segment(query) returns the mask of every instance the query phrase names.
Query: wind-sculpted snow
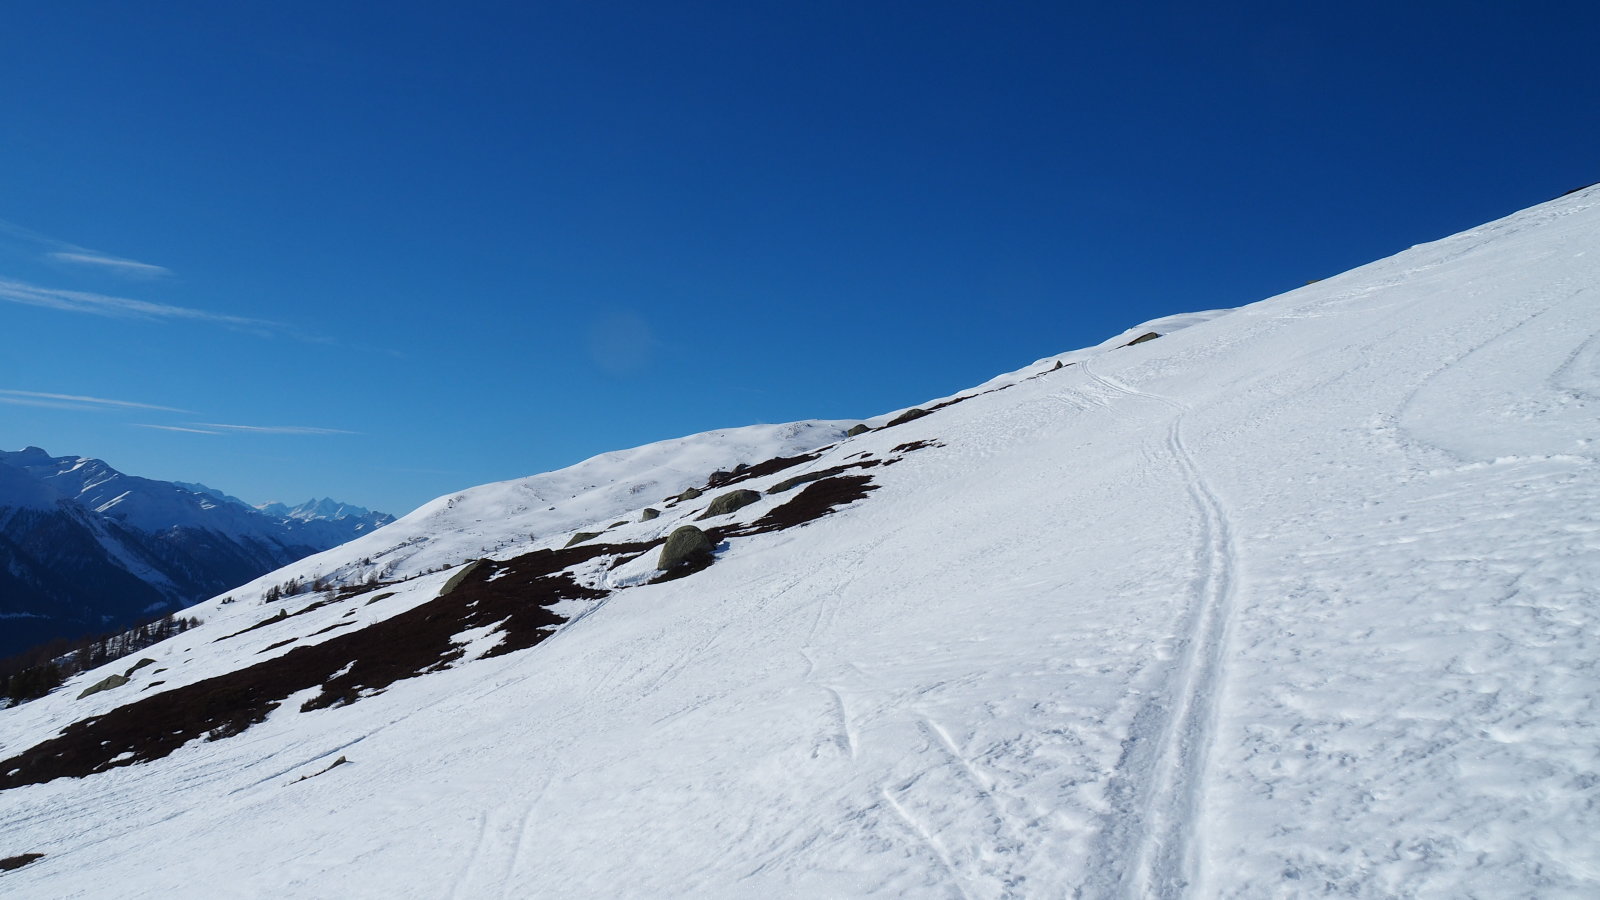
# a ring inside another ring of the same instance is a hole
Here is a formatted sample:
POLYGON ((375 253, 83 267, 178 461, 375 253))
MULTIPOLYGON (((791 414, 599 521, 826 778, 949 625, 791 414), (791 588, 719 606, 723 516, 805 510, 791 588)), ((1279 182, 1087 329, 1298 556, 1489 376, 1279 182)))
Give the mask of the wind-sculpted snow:
MULTIPOLYGON (((224 741, 189 740, 160 759, 0 791, 0 858, 44 854, 0 879, 7 896, 174 897, 216 894, 363 897, 1588 897, 1600 894, 1600 595, 1600 296, 1600 190, 1591 189, 1245 308, 1139 325, 1094 347, 1048 358, 953 397, 916 404, 930 414, 841 441, 841 426, 733 453, 729 433, 633 452, 533 482, 476 488, 426 507, 389 540, 303 562, 200 610, 206 625, 155 647, 126 685, 75 699, 113 669, 85 673, 51 696, 0 713, 0 755, 13 758, 120 708, 331 645, 395 621, 432 638, 401 667, 352 652, 316 665, 263 719, 224 741), (685 577, 658 581, 650 548, 732 488, 763 494, 716 525, 714 562, 685 577), (322 575, 350 587, 373 576, 390 584, 317 608, 301 594, 277 624, 265 587, 322 575), (480 556, 446 627, 427 622, 451 569, 480 556), (560 572, 502 574, 502 565, 563 555, 560 572), (728 478, 691 501, 663 502, 721 470, 728 478), (804 509, 827 513, 774 531, 757 526, 804 509), (556 578, 571 597, 513 579, 556 578), (741 477, 773 457, 806 458, 741 477), (600 536, 558 551, 580 529, 600 536)), ((905 410, 865 420, 879 429, 905 410)))

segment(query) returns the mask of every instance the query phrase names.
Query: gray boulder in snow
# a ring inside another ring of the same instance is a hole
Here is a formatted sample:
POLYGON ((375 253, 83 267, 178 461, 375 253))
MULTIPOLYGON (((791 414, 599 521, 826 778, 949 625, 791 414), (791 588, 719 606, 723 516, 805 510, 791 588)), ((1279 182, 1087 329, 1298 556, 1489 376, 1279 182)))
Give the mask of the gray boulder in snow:
POLYGON ((761 495, 753 490, 741 489, 720 495, 713 500, 705 512, 698 519, 704 519, 730 513, 759 500, 761 495))
POLYGON ((863 423, 851 427, 846 433, 846 437, 854 437, 871 431, 873 429, 863 423))
POLYGON ((146 666, 155 664, 156 660, 148 658, 141 658, 138 662, 123 673, 125 677, 130 677, 133 673, 146 666))
POLYGON ((650 521, 660 516, 660 511, 653 508, 646 508, 641 512, 640 522, 650 521))
POLYGON ((822 479, 829 474, 827 470, 819 470, 813 472, 802 474, 780 481, 767 490, 767 494, 771 495, 781 493, 803 484, 822 479))
POLYGON ((663 547, 658 560, 657 568, 664 571, 708 557, 714 549, 714 545, 707 534, 696 526, 684 525, 674 530, 669 536, 663 547))
POLYGON ((701 490, 692 487, 687 489, 677 496, 676 500, 681 502, 696 499, 703 495, 701 490))
POLYGON ((441 589, 439 596, 442 597, 451 593, 457 588, 475 571, 480 567, 486 564, 488 560, 479 558, 468 563, 449 579, 441 589))
POLYGON ((122 675, 113 674, 82 691, 77 698, 82 699, 93 694, 123 686, 129 682, 128 678, 122 675))
POLYGON ((569 547, 585 542, 599 536, 600 532, 583 532, 581 531, 574 534, 572 538, 565 544, 563 549, 569 547))

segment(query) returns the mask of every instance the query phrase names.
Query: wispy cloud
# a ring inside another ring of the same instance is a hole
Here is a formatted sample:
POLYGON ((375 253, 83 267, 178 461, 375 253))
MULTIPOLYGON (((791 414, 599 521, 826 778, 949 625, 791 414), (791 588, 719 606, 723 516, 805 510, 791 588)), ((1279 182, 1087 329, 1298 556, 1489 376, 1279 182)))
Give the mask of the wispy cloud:
POLYGON ((359 432, 338 429, 304 426, 258 426, 212 423, 188 423, 198 428, 218 429, 236 432, 262 434, 311 435, 359 434, 359 432))
POLYGON ((153 424, 133 423, 137 427, 177 432, 213 435, 218 435, 222 432, 194 428, 153 424))
POLYGON ((54 251, 46 254, 47 258, 61 262, 96 267, 128 276, 141 277, 157 277, 170 274, 170 270, 161 266, 84 250, 54 251))
POLYGON ((158 411, 192 414, 193 411, 151 404, 86 396, 4 389, 0 389, 0 402, 16 405, 27 405, 63 408, 107 410, 120 409, 158 411))
POLYGON ((127 277, 140 278, 160 277, 170 274, 170 270, 164 267, 108 254, 47 236, 7 221, 0 220, 0 235, 39 248, 48 248, 42 258, 53 261, 93 267, 127 277))
POLYGON ((279 323, 258 319, 213 313, 201 310, 95 293, 41 287, 16 280, 0 278, 0 300, 21 304, 110 317, 200 321, 260 332, 287 332, 287 327, 279 323))

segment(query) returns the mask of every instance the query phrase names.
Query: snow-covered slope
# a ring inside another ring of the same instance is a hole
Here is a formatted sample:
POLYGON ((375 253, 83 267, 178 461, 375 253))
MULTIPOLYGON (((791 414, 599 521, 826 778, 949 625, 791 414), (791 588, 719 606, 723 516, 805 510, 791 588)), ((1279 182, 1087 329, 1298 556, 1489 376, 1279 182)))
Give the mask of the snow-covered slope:
POLYGON ((713 431, 600 455, 555 472, 480 486, 435 499, 380 530, 264 577, 232 593, 242 598, 289 579, 311 582, 321 578, 340 584, 359 584, 369 578, 401 579, 486 556, 503 556, 515 550, 548 544, 586 526, 605 526, 621 516, 664 503, 666 498, 704 481, 708 473, 776 457, 803 453, 843 437, 851 422, 809 421, 779 425, 760 425, 713 431))
POLYGON ((1095 348, 1041 361, 921 417, 830 444, 833 434, 751 437, 748 459, 728 450, 745 432, 688 438, 442 499, 351 546, 319 555, 199 608, 206 625, 151 649, 128 685, 79 699, 79 691, 132 661, 84 674, 54 695, 0 714, 0 854, 46 854, 0 879, 8 897, 571 897, 1302 897, 1590 897, 1600 893, 1600 708, 1600 446, 1600 190, 1591 189, 1239 310, 1137 329, 1095 348), (650 584, 654 542, 691 520, 721 541, 710 568, 650 584), (762 453, 808 457, 678 503, 661 499, 762 453), (395 583, 262 603, 261 590, 290 577, 395 583), (741 487, 763 492, 754 505, 702 521, 708 500, 741 487), (779 482, 826 469, 832 476, 776 493, 779 482), (602 534, 560 551, 578 529, 602 534))

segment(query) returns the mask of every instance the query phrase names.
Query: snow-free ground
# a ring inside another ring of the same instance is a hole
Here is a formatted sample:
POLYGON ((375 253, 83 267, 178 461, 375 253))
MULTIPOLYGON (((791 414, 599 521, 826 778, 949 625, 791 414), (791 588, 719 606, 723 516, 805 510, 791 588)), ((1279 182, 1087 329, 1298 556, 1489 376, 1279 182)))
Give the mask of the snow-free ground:
MULTIPOLYGON (((1031 366, 922 419, 832 444, 809 469, 935 440, 870 473, 877 491, 806 527, 727 541, 710 569, 672 582, 626 587, 587 607, 538 647, 399 682, 350 706, 300 713, 298 696, 239 737, 191 744, 160 761, 0 792, 0 855, 46 854, 0 879, 5 897, 1302 897, 1600 897, 1600 444, 1600 189, 1591 189, 1248 307, 1150 326, 1164 337, 1118 349, 1141 331, 1031 366)), ((509 483, 443 499, 394 525, 197 609, 207 625, 145 652, 156 660, 127 686, 79 700, 76 693, 128 659, 0 716, 0 757, 20 753, 74 720, 133 700, 157 678, 179 685, 268 658, 273 643, 345 620, 369 622, 433 598, 449 573, 415 576, 353 614, 337 604, 216 644, 269 612, 258 592, 291 574, 320 574, 404 576, 486 554, 503 559, 626 519, 606 540, 645 540, 670 531, 717 493, 639 523, 639 510, 761 449, 793 454, 835 440, 839 422, 641 447, 538 489, 509 483)), ((783 499, 779 494, 729 518, 749 522, 783 499)), ((595 570, 593 583, 631 586, 636 580, 595 570)), ((800 468, 749 483, 762 490, 800 468)))

